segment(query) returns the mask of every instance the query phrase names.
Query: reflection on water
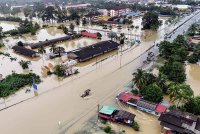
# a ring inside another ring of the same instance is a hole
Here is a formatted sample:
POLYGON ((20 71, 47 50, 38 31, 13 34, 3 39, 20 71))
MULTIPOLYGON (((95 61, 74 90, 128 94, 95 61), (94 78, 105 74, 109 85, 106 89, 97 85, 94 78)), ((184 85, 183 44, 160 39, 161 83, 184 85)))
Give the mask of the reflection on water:
POLYGON ((187 80, 186 83, 190 85, 193 90, 195 95, 200 95, 200 87, 199 89, 200 85, 200 66, 196 64, 188 64, 186 67, 187 80))
POLYGON ((18 27, 19 23, 15 22, 4 21, 0 21, 0 27, 2 27, 4 32, 7 31, 14 29, 16 29, 18 27))

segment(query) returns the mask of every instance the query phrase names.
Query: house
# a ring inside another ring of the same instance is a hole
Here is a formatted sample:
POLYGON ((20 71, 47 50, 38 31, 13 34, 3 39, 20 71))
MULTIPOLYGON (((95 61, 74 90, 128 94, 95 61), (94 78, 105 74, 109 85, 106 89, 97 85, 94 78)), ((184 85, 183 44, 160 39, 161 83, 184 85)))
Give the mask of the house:
POLYGON ((162 115, 160 114, 164 112, 167 110, 167 106, 166 106, 162 104, 158 104, 142 99, 142 97, 128 92, 122 92, 116 97, 117 101, 118 99, 119 101, 134 107, 140 110, 154 115, 158 116, 162 115))
POLYGON ((103 106, 98 112, 98 117, 102 119, 108 120, 114 122, 124 124, 129 126, 133 126, 132 125, 134 121, 135 115, 126 111, 122 110, 119 110, 114 107, 108 106, 103 106))
POLYGON ((80 62, 82 62, 93 58, 103 54, 111 51, 114 50, 118 49, 119 44, 113 41, 109 40, 108 41, 104 41, 88 46, 78 49, 68 52, 68 58, 79 61, 80 62))
POLYGON ((96 38, 97 38, 97 33, 84 32, 81 32, 81 35, 85 37, 96 38))
POLYGON ((120 16, 125 13, 127 13, 131 11, 128 7, 122 6, 119 6, 115 7, 107 9, 101 9, 97 11, 101 12, 104 16, 108 16, 112 17, 116 16, 120 16))
POLYGON ((121 92, 117 97, 118 100, 124 103, 126 103, 133 106, 137 106, 136 103, 137 105, 137 101, 141 99, 141 97, 128 92, 121 92))
POLYGON ((172 132, 172 133, 189 134, 200 134, 200 119, 199 117, 194 115, 190 113, 184 112, 182 112, 178 110, 171 110, 169 111, 161 114, 161 115, 158 120, 160 121, 160 125, 162 126, 163 131, 167 131, 167 130, 172 132))
POLYGON ((32 43, 28 45, 33 49, 40 48, 38 47, 44 46, 45 47, 56 43, 60 43, 68 40, 76 39, 81 37, 81 34, 72 34, 74 35, 70 35, 62 37, 49 40, 43 41, 36 43, 32 43))
POLYGON ((66 9, 73 8, 87 8, 87 7, 92 5, 88 3, 87 3, 85 4, 74 4, 66 5, 65 7, 66 9))
POLYGON ((21 46, 16 45, 11 48, 15 51, 15 52, 23 55, 29 57, 34 58, 32 57, 37 57, 38 55, 36 54, 38 53, 32 50, 21 46))

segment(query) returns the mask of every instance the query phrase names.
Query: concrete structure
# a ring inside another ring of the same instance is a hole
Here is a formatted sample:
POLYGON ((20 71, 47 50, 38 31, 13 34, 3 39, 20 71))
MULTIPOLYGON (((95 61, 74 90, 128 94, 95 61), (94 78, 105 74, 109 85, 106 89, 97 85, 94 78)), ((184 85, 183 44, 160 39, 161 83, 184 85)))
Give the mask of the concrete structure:
POLYGON ((91 5, 92 4, 87 3, 85 4, 81 4, 67 5, 65 7, 66 9, 73 8, 85 8, 91 5))
POLYGON ((114 7, 116 8, 108 9, 100 9, 99 12, 100 12, 105 16, 111 16, 109 17, 119 16, 123 14, 127 13, 131 11, 129 8, 125 7, 114 7))

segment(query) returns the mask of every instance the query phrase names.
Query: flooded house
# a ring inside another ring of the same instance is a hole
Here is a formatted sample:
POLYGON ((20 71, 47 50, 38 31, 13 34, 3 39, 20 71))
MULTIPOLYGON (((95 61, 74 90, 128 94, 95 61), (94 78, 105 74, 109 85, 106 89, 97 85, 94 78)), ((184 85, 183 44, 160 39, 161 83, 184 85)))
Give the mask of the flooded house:
POLYGON ((200 119, 199 117, 194 115, 190 113, 184 112, 182 112, 178 110, 171 110, 168 112, 162 113, 158 120, 160 121, 160 125, 162 126, 162 130, 166 133, 167 132, 173 133, 186 134, 200 134, 200 119))
POLYGON ((126 104, 134 107, 142 111, 149 113, 153 115, 160 116, 161 114, 162 113, 166 111, 167 109, 167 107, 166 106, 162 104, 158 104, 145 100, 140 96, 132 94, 133 93, 126 92, 122 92, 117 96, 117 100, 126 104))
POLYGON ((123 110, 119 110, 114 107, 108 106, 104 106, 99 110, 98 115, 98 117, 102 119, 107 120, 118 123, 120 123, 130 126, 132 126, 133 122, 134 124, 135 115, 133 114, 123 110))
POLYGON ((118 48, 120 44, 117 43, 113 41, 109 40, 108 41, 104 41, 88 46, 78 49, 74 50, 75 51, 68 52, 68 58, 71 59, 76 60, 80 62, 82 62, 93 58, 106 53, 111 51, 114 50, 118 49, 118 48))
POLYGON ((14 51, 15 52, 27 57, 31 57, 31 58, 39 56, 38 55, 38 53, 30 49, 26 48, 22 46, 15 45, 15 46, 12 47, 12 48, 14 51))
POLYGON ((70 35, 62 37, 49 40, 43 41, 36 43, 32 43, 28 45, 33 49, 40 48, 38 47, 44 46, 44 47, 54 44, 59 43, 70 40, 76 39, 81 37, 81 34, 73 34, 75 35, 70 35))

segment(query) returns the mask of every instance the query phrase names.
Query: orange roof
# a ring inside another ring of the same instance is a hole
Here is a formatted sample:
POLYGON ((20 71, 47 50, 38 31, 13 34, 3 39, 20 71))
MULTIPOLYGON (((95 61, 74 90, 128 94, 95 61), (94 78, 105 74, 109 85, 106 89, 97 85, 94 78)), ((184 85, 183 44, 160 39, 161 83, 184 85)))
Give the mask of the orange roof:
POLYGON ((122 101, 127 102, 131 99, 133 98, 134 99, 139 100, 141 97, 128 92, 121 92, 117 97, 118 99, 122 101))
POLYGON ((97 38, 97 33, 93 33, 85 32, 81 32, 82 36, 90 37, 93 38, 97 38))
POLYGON ((161 104, 157 104, 155 111, 159 113, 165 112, 167 109, 167 107, 161 104))

